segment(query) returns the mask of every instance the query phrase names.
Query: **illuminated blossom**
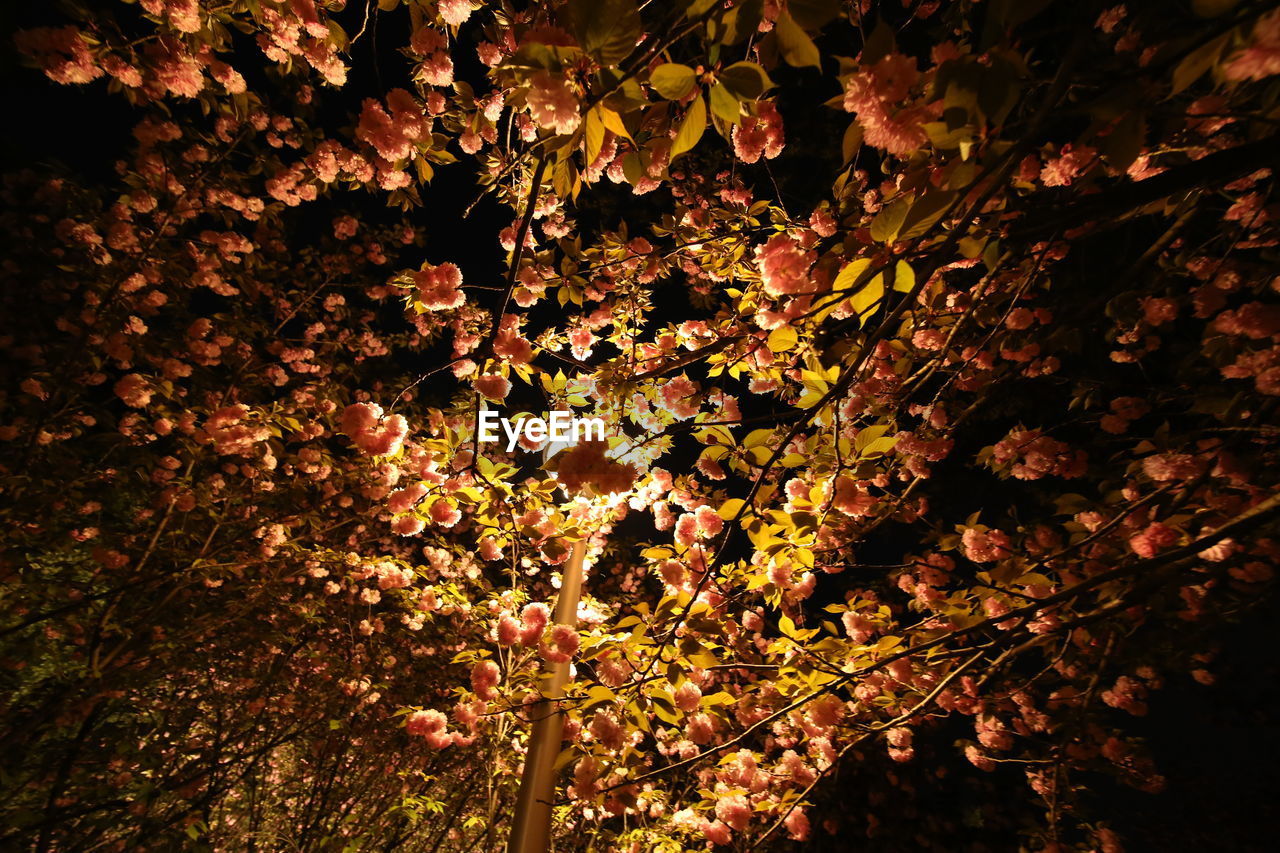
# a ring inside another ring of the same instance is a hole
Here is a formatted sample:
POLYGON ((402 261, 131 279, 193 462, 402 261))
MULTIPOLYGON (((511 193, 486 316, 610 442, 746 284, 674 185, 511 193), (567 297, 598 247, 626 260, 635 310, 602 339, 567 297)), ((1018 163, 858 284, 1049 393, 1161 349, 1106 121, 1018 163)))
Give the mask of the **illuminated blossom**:
POLYGON ((764 244, 754 250, 765 292, 772 296, 798 293, 812 288, 808 273, 816 258, 816 252, 804 250, 786 234, 779 234, 772 237, 764 244))
POLYGON ((462 280, 461 272, 455 264, 447 262, 436 266, 427 263, 418 271, 413 274, 419 300, 428 310, 435 311, 447 310, 461 306, 465 297, 461 290, 462 280))
POLYGON ((539 71, 532 78, 526 100, 531 116, 542 127, 552 129, 559 135, 566 135, 576 130, 580 122, 579 105, 578 99, 571 85, 564 77, 545 71, 539 71))

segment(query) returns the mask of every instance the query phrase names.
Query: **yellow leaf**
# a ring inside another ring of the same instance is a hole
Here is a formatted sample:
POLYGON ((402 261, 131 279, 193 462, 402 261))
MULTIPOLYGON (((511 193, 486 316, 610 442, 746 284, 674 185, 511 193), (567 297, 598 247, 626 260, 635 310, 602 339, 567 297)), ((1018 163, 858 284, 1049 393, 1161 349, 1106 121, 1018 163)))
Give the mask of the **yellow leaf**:
POLYGON ((865 323, 868 317, 877 309, 885 294, 883 275, 877 274, 873 279, 849 300, 851 305, 858 315, 860 323, 865 323))
POLYGON ((703 134, 707 124, 707 112, 705 99, 699 94, 691 103, 681 123, 676 136, 673 142, 670 155, 672 159, 695 146, 703 134))
POLYGON ((833 289, 838 292, 851 289, 858 280, 871 265, 871 258, 858 258, 845 265, 837 276, 833 285, 833 289))
POLYGON ((602 148, 605 136, 605 127, 600 116, 601 107, 597 106, 588 112, 585 125, 586 161, 588 165, 594 162, 602 148))
POLYGON ((915 275, 911 268, 905 261, 900 260, 896 263, 893 290, 906 293, 911 291, 915 285, 915 275))
POLYGON ((600 110, 601 120, 605 127, 613 132, 617 135, 625 138, 631 141, 632 138, 621 117, 617 112, 603 105, 600 105, 596 108, 600 110))
POLYGON ((775 29, 778 45, 783 57, 789 65, 796 67, 814 66, 820 68, 820 53, 812 40, 795 21, 789 12, 783 10, 775 22, 775 29))
POLYGON ((794 347, 798 340, 797 334, 793 329, 788 326, 781 326, 770 333, 767 340, 767 345, 770 350, 775 353, 779 353, 788 351, 794 347))
POLYGON ((735 517, 744 505, 744 499, 733 498, 728 500, 720 506, 717 512, 721 519, 728 521, 735 517))

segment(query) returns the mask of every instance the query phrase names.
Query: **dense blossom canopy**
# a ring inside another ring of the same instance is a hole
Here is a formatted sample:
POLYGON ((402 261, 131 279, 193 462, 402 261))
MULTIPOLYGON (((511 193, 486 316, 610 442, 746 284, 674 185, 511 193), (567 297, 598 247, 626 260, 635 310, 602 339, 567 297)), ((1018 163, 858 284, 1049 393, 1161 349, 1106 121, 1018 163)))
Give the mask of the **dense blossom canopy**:
POLYGON ((1054 4, 1032 0, 545 0, 106 0, 30 11, 10 43, 25 64, 20 85, 109 107, 75 142, 108 168, 6 163, 0 275, 0 542, 0 847, 39 850, 498 851, 506 839, 543 667, 572 663, 554 819, 557 850, 820 849, 1123 850, 1123 815, 1090 790, 1159 792, 1169 783, 1140 726, 1163 689, 1211 691, 1228 625, 1258 620, 1278 563, 1276 413, 1280 392, 1279 10, 1246 0, 1054 4), (476 441, 482 409, 516 420, 558 410, 604 420, 608 438, 561 449, 526 431, 514 445, 476 441), (584 538, 589 575, 575 622, 552 616, 562 566, 584 538))

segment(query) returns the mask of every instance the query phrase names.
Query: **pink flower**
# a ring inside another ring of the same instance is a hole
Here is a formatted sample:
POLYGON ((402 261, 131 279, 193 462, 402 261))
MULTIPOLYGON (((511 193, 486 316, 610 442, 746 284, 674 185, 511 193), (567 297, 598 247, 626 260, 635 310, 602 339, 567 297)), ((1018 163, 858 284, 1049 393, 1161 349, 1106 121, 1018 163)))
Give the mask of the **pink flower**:
POLYGON ((369 455, 392 455, 399 450, 408 431, 407 421, 400 415, 383 416, 383 411, 380 406, 370 403, 357 403, 349 406, 344 410, 341 420, 341 431, 352 439, 356 446, 369 455))
POLYGON ((470 674, 470 679, 473 691, 482 699, 493 699, 497 694, 495 688, 499 680, 499 667, 494 661, 486 660, 475 663, 470 674))
POLYGON ((1188 480, 1198 475, 1202 469, 1202 465, 1190 454, 1164 453, 1150 456, 1143 460, 1143 470, 1150 478, 1159 482, 1165 482, 1175 480, 1188 480))
POLYGON ((1011 553, 1009 548, 1010 542, 1008 536, 998 529, 994 529, 984 532, 976 528, 967 528, 962 535, 962 551, 967 558, 975 562, 991 562, 1007 556, 1011 553))
POLYGON ((810 822, 803 808, 796 805, 784 820, 784 826, 787 830, 790 838, 797 841, 808 841, 811 830, 810 822))
POLYGON ((686 713, 696 711, 700 706, 702 692, 698 685, 691 681, 687 681, 674 692, 674 702, 678 708, 686 713))
POLYGON ((392 522, 392 531, 401 536, 411 536, 420 533, 425 527, 425 522, 417 515, 410 514, 399 517, 392 522))
POLYGON ((1058 156, 1046 162, 1039 177, 1046 187, 1068 186, 1086 170, 1094 161, 1097 149, 1087 146, 1074 146, 1069 143, 1063 146, 1058 156))
POLYGON ((571 85, 563 76, 543 70, 537 72, 532 78, 526 101, 531 115, 541 127, 554 129, 558 135, 567 135, 576 130, 580 122, 579 101, 571 85))
POLYGON ((130 373, 121 378, 113 387, 115 394, 119 397, 129 406, 135 408, 142 408, 148 405, 153 393, 147 380, 138 374, 130 373))
POLYGON ((1137 555, 1143 558, 1150 558, 1174 544, 1180 536, 1177 531, 1159 522, 1154 522, 1142 531, 1130 537, 1129 542, 1131 548, 1137 555))
POLYGON ((521 612, 520 641, 522 645, 531 646, 539 642, 550 617, 549 610, 545 604, 539 603, 532 603, 525 606, 521 612))
POLYGON ((473 9, 469 0, 438 0, 437 7, 439 13, 446 24, 456 27, 465 22, 472 13, 473 9))
POLYGON ((877 503, 877 499, 864 490, 854 478, 842 475, 836 481, 834 494, 832 498, 832 506, 844 514, 853 517, 862 517, 871 513, 877 503))
POLYGON ((810 288, 809 271, 816 258, 814 251, 805 251, 786 234, 778 234, 754 250, 765 292, 772 296, 801 292, 810 288))
POLYGON ((436 267, 426 262, 421 269, 412 275, 418 292, 418 298, 429 311, 438 311, 456 308, 462 305, 465 299, 464 295, 461 291, 462 277, 460 270, 455 264, 446 262, 436 267))
POLYGON ((415 77, 430 86, 449 86, 453 84, 454 68, 448 49, 447 37, 438 30, 428 26, 423 26, 413 33, 410 42, 410 50, 423 58, 415 77))
POLYGON ((1233 56, 1223 67, 1223 76, 1229 80, 1257 80, 1280 73, 1280 10, 1274 10, 1258 19, 1251 32, 1249 44, 1241 51, 1233 56))
POLYGON ((1216 317, 1212 324, 1214 329, 1232 335, 1240 335, 1256 340, 1266 339, 1280 333, 1280 305, 1267 305, 1257 301, 1253 301, 1242 306, 1238 309, 1224 311, 1216 317))
POLYGON ((1174 321, 1177 316, 1177 305, 1172 300, 1154 297, 1147 297, 1142 300, 1142 307, 1144 314, 1144 319, 1150 326, 1158 326, 1174 321))
POLYGON ((406 729, 410 735, 424 737, 428 745, 434 748, 439 749, 452 744, 453 740, 452 736, 446 733, 447 719, 444 714, 436 710, 422 710, 410 714, 406 721, 406 729))
POLYGON ((722 822, 718 820, 713 822, 706 822, 702 829, 703 836, 711 845, 726 845, 732 842, 732 836, 730 828, 722 822))
POLYGON ((719 534, 723 529, 724 521, 713 508, 704 505, 698 508, 694 514, 699 534, 702 538, 711 538, 719 534))
POLYGON ((431 504, 429 513, 433 522, 441 527, 448 528, 453 527, 461 518, 461 513, 448 499, 440 498, 431 504))
POLYGON ((556 472, 558 482, 570 493, 586 491, 599 495, 611 494, 627 491, 632 487, 638 472, 634 465, 620 463, 606 457, 607 443, 603 441, 584 441, 556 456, 557 463, 556 472))
POLYGON ((905 156, 924 145, 928 139, 922 125, 940 111, 934 106, 905 106, 910 90, 920 79, 915 59, 899 54, 891 54, 851 75, 846 81, 843 105, 847 112, 856 113, 867 144, 883 149, 896 156, 905 156))
POLYGON ((551 628, 549 643, 542 646, 540 650, 544 660, 554 663, 568 662, 579 649, 580 639, 576 630, 571 625, 557 624, 551 628))
POLYGON ((486 374, 476 378, 473 383, 477 391, 485 397, 492 400, 503 400, 510 391, 512 386, 510 381, 501 375, 493 374, 486 374))
POLYGON ((731 137, 735 153, 739 159, 746 163, 755 163, 763 156, 768 159, 775 159, 781 152, 785 143, 781 116, 772 102, 762 101, 756 104, 757 116, 744 117, 740 124, 733 126, 731 137))
POLYGON ((751 805, 743 794, 732 794, 730 795, 722 795, 718 798, 715 808, 715 812, 718 819, 739 832, 744 831, 750 823, 752 812, 751 805))
POLYGON ((498 620, 496 631, 498 644, 502 646, 509 646, 514 644, 520 637, 521 629, 521 625, 513 616, 508 613, 503 613, 498 620))

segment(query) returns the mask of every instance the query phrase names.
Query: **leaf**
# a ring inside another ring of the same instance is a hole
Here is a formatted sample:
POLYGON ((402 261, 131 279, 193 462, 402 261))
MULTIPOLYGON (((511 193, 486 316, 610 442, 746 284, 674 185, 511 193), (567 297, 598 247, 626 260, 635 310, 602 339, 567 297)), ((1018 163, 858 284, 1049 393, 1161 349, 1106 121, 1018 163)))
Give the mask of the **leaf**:
POLYGON ((769 350, 775 353, 787 352, 795 346, 798 340, 798 336, 794 329, 789 326, 781 326, 773 331, 768 335, 767 344, 769 350))
POLYGON ((640 15, 634 0, 570 0, 567 10, 569 27, 584 50, 594 56, 604 65, 615 65, 631 53, 641 35, 642 25, 640 15))
POLYGON ((716 78, 732 94, 740 100, 747 101, 755 100, 766 90, 775 86, 766 71, 758 64, 744 61, 735 63, 722 70, 716 78))
POLYGON ((736 516, 743 506, 745 501, 737 498, 733 498, 728 500, 718 508, 717 513, 722 519, 727 521, 732 519, 736 516))
POLYGON ((833 284, 833 289, 838 292, 849 290, 854 287, 858 279, 871 265, 872 261, 868 258, 858 258, 845 265, 837 276, 833 284))
POLYGON ((873 220, 870 226, 870 233, 873 240, 880 242, 889 243, 893 242, 906 218, 912 203, 911 198, 901 198, 879 212, 873 220))
POLYGON ((845 131, 842 141, 842 149, 843 163, 849 163, 857 153, 861 146, 863 141, 863 130, 861 124, 855 119, 845 131))
POLYGON ((744 0, 733 8, 723 14, 715 38, 721 44, 729 45, 738 43, 756 32, 763 17, 764 0, 744 0))
POLYGON ((782 11, 775 23, 775 30, 779 47, 785 61, 794 67, 821 67, 820 54, 816 46, 808 35, 791 16, 788 12, 782 11))
POLYGON ((707 123, 707 116, 706 103, 700 94, 691 103, 684 116, 672 145, 670 156, 672 160, 680 154, 694 147, 704 133, 707 123))
POLYGON ((913 270, 905 261, 899 260, 895 267, 893 290, 900 292, 908 293, 914 288, 916 280, 913 270))
POLYGON ((1218 17, 1233 9, 1239 4, 1239 0, 1193 0, 1192 9, 1197 16, 1208 18, 1218 17))
POLYGON ((871 281, 848 301, 859 316, 859 323, 865 323, 867 317, 877 309, 885 294, 885 288, 883 275, 878 274, 871 281))
POLYGON ((597 107, 600 111, 602 121, 605 127, 620 136, 632 141, 632 136, 626 127, 620 115, 615 111, 603 105, 597 107))
POLYGON ((692 67, 678 63, 667 63, 657 67, 650 75, 649 83, 662 97, 668 100, 680 100, 688 95, 696 83, 696 73, 692 67))
POLYGON ((1145 116, 1141 111, 1133 110, 1127 112, 1107 136, 1101 139, 1100 148, 1112 166, 1121 171, 1125 171, 1138 157, 1144 144, 1147 128, 1145 116))
POLYGON ((738 100, 722 83, 716 83, 710 90, 710 101, 712 112, 723 120, 732 124, 738 124, 741 111, 738 100))
POLYGON ((788 12, 800 26, 809 31, 816 31, 840 13, 840 3, 836 0, 789 0, 787 7, 788 12))
POLYGON ((948 190, 944 191, 932 190, 914 202, 905 213, 895 239, 910 239, 927 233, 942 217, 950 207, 958 194, 954 191, 948 190))
POLYGON ((585 123, 584 137, 586 146, 586 155, 585 162, 588 166, 595 161, 603 146, 606 130, 600 115, 600 107, 597 106, 588 112, 585 123))
POLYGON ((1228 43, 1231 33, 1226 33, 1192 52, 1183 59, 1174 71, 1172 79, 1172 94, 1178 94, 1190 86, 1212 67, 1228 43))

